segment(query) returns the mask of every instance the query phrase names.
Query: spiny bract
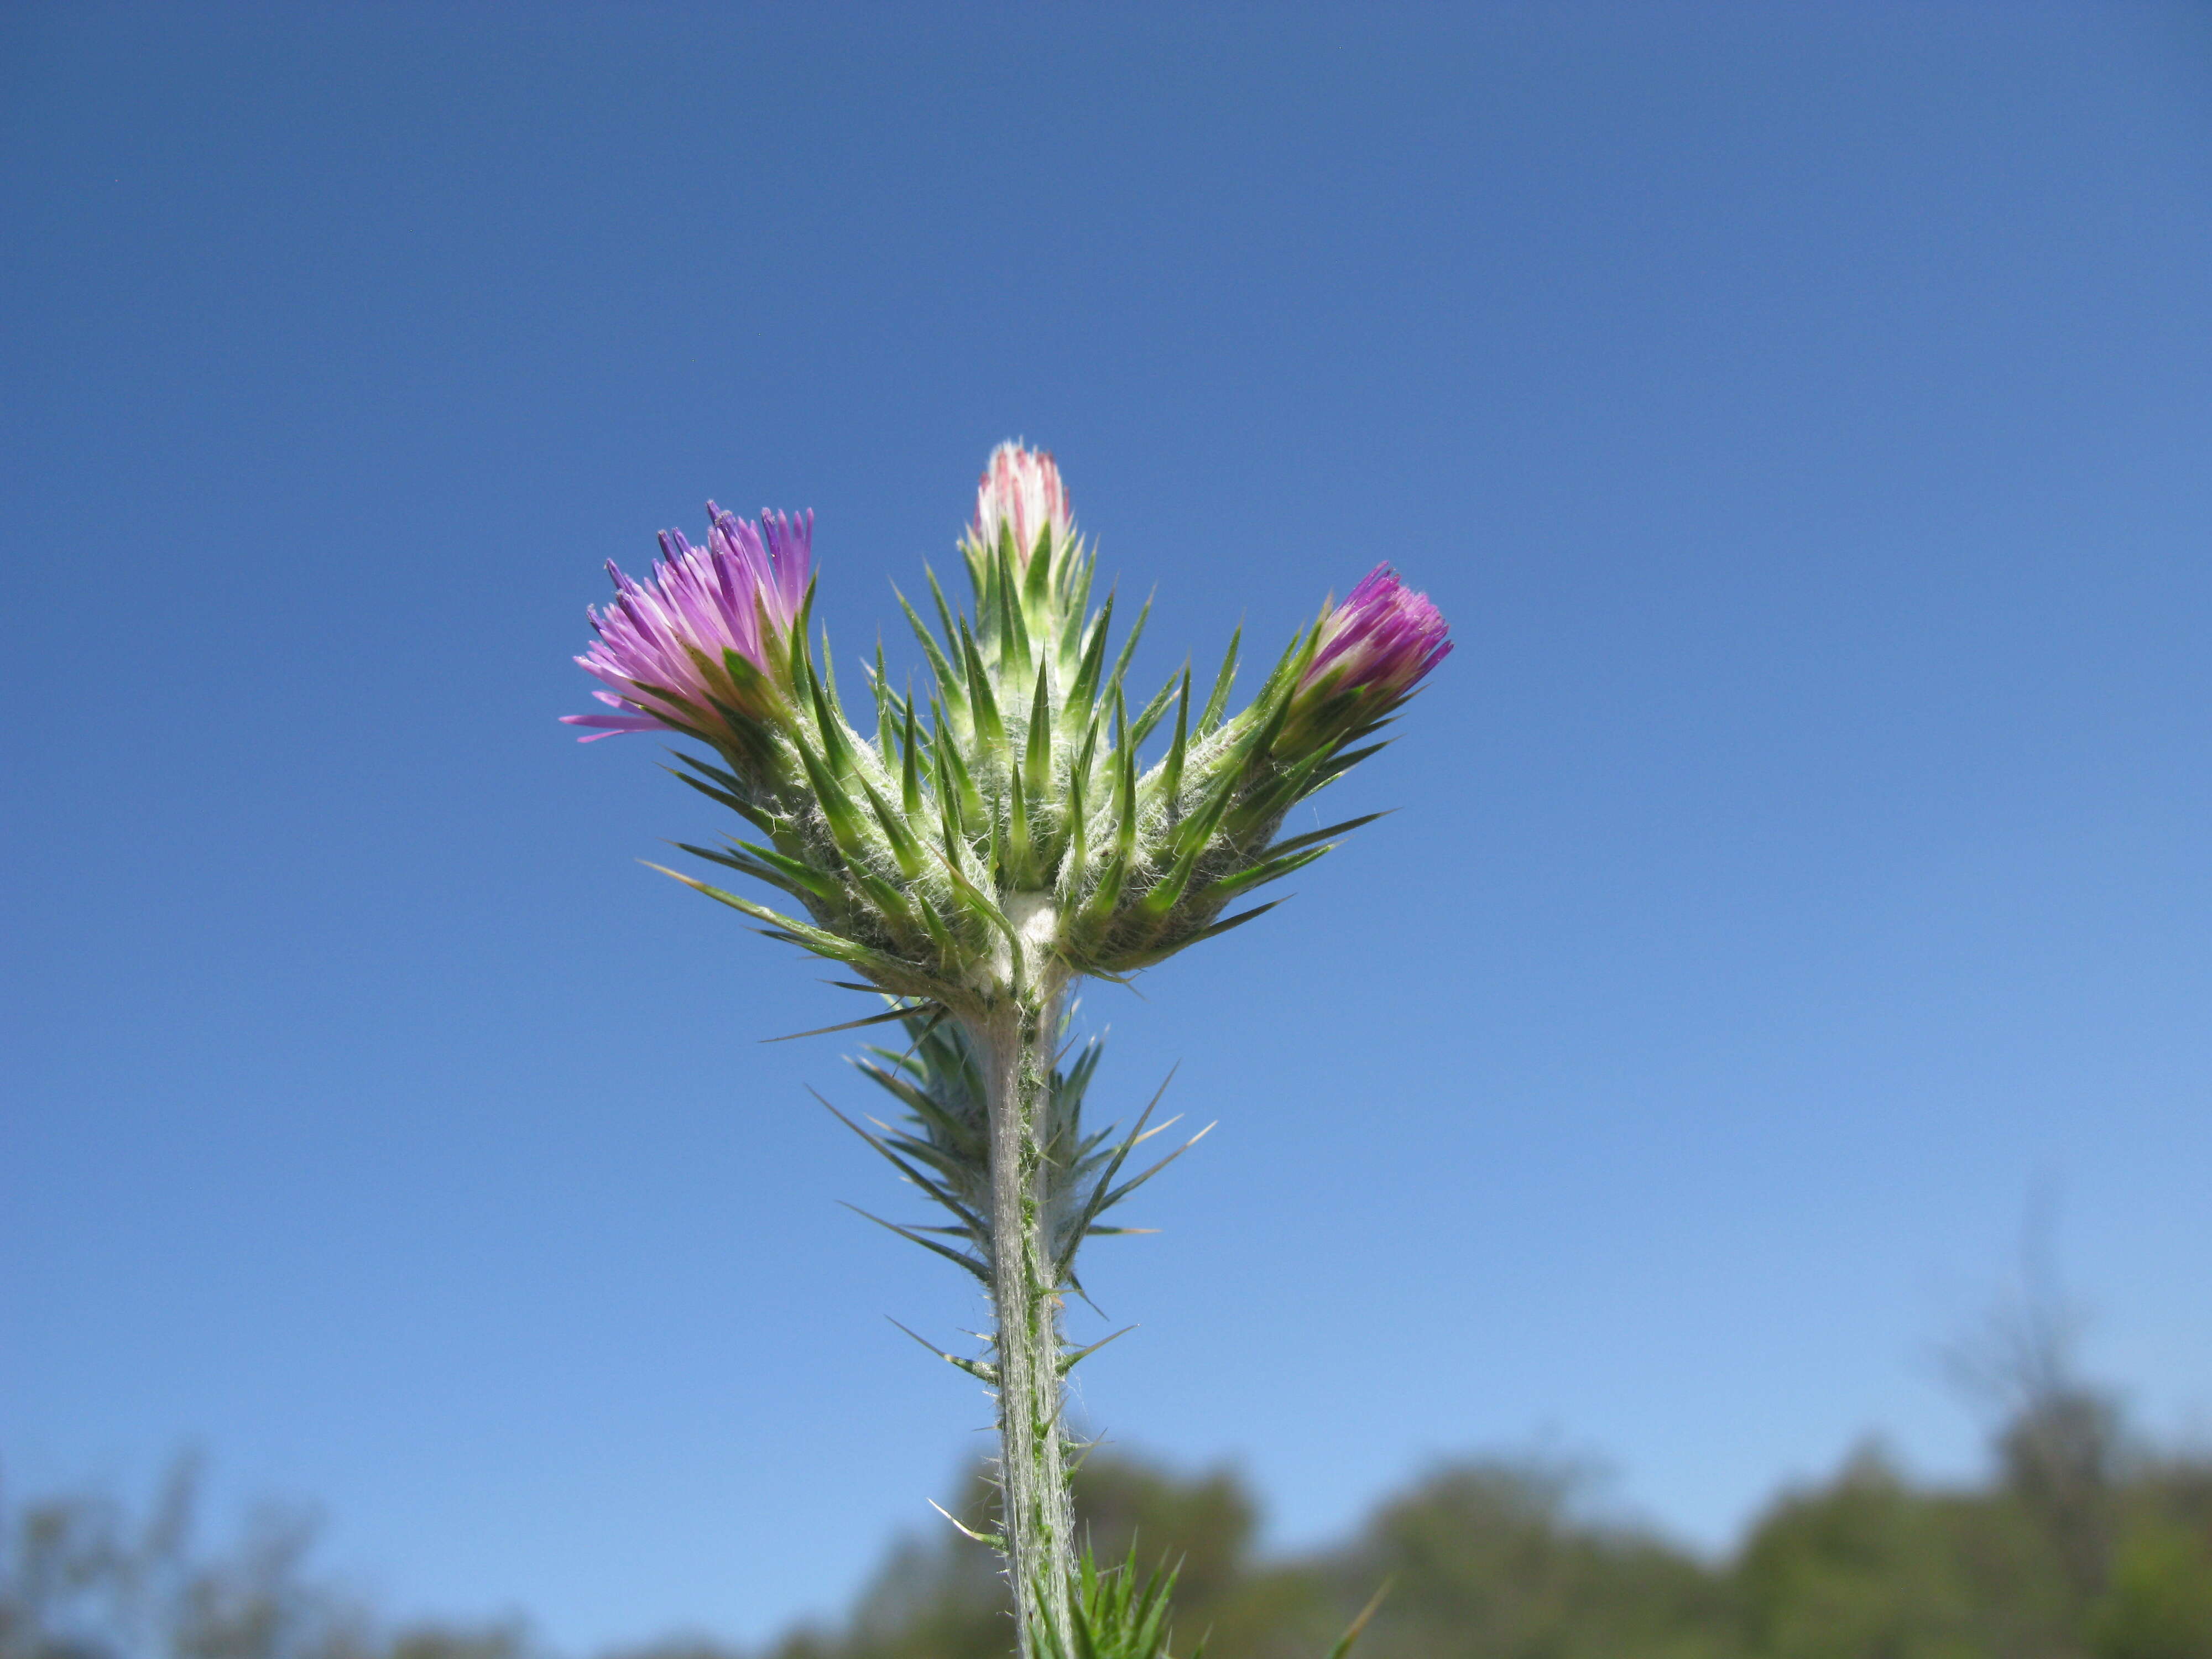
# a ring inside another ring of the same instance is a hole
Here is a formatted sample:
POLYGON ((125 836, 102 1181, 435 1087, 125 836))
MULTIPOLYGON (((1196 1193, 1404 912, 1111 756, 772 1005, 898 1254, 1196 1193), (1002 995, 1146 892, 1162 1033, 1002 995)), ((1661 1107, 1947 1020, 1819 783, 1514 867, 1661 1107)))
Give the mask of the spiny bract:
POLYGON ((1331 849, 1332 840, 1375 815, 1276 840, 1287 811, 1381 746, 1368 740, 1451 647, 1442 615, 1382 565, 1288 644, 1241 712, 1228 712, 1239 656, 1235 636, 1201 701, 1185 667, 1133 714, 1123 684, 1146 616, 1112 651, 1113 595, 1091 608, 1095 555, 1080 539, 1053 458, 1010 442, 995 451, 979 487, 976 514, 960 543, 973 608, 957 611, 929 574, 935 629, 901 596, 932 673, 927 692, 904 696, 889 683, 879 647, 869 681, 874 735, 855 728, 838 696, 827 645, 811 645, 811 520, 765 513, 756 525, 715 508, 706 547, 670 532, 649 582, 616 574, 617 599, 592 618, 599 637, 580 663, 603 681, 613 714, 567 717, 599 732, 672 729, 711 744, 720 763, 682 753, 683 780, 742 817, 761 836, 684 850, 789 892, 809 919, 787 915, 685 875, 677 878, 766 924, 769 933, 848 965, 876 988, 966 1017, 1042 983, 1126 975, 1271 908, 1230 907, 1331 849), (1164 727, 1166 742, 1149 767, 1139 750, 1164 727))

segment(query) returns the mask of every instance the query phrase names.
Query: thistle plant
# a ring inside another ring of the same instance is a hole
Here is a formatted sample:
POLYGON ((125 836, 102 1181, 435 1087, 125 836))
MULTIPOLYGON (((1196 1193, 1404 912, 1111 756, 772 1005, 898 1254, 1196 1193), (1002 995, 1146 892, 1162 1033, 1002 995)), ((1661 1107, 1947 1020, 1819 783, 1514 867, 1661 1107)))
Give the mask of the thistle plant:
POLYGON ((1285 837, 1286 814, 1383 745, 1376 735, 1451 647, 1441 614, 1382 565, 1292 638, 1234 713, 1239 635, 1208 682, 1182 668, 1136 708, 1125 685, 1149 604, 1115 644, 1113 592, 1092 606, 1096 552, 1079 535, 1053 458, 1009 442, 992 454, 959 550, 969 603, 957 607, 926 570, 931 621, 899 596, 927 666, 926 688, 894 686, 878 644, 854 722, 838 691, 828 638, 811 636, 812 517, 767 513, 749 522, 710 504, 706 544, 665 532, 655 570, 641 581, 610 565, 616 598, 590 616, 598 637, 580 659, 611 712, 565 717, 595 738, 653 729, 693 739, 708 752, 676 751, 675 775, 737 816, 751 832, 683 851, 785 894, 799 915, 684 873, 663 872, 759 923, 768 935, 842 965, 848 988, 889 998, 886 1010, 828 1030, 898 1022, 907 1046, 871 1050, 860 1067, 906 1109, 902 1125, 853 1127, 946 1215, 930 1228, 883 1224, 972 1273, 988 1293, 994 1322, 983 1357, 945 1358, 984 1381, 998 1399, 1000 1513, 994 1542, 1005 1555, 1024 1656, 1097 1649, 1101 1621, 1142 1602, 1140 1647, 1164 1644, 1164 1597, 1113 1592, 1074 1549, 1063 1407, 1066 1374, 1085 1354, 1063 1340, 1061 1313, 1084 1239, 1119 1230, 1102 1218, 1158 1168, 1129 1171, 1152 1108, 1125 1133, 1085 1128, 1081 1109, 1100 1049, 1065 1047, 1073 989, 1085 976, 1115 983, 1273 908, 1254 894, 1315 860, 1376 813, 1285 837))

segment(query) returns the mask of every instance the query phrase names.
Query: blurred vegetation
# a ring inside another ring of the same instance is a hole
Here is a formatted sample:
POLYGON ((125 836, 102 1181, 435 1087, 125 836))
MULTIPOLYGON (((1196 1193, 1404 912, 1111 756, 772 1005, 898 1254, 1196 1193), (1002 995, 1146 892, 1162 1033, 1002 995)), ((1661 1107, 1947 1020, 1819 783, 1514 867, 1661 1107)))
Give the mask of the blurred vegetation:
MULTIPOLYGON (((1875 1446, 1860 1449, 1827 1481, 1780 1495, 1730 1559, 1714 1562, 1593 1508, 1589 1482, 1572 1469, 1527 1461, 1474 1461, 1442 1468, 1381 1506, 1352 1540, 1302 1559, 1269 1559, 1256 1551, 1254 1498, 1231 1472, 1182 1476, 1122 1457, 1095 1456, 1079 1475, 1080 1510, 1101 1558, 1181 1559, 1175 1651, 1186 1655, 1205 1634, 1209 1659, 1319 1659, 1382 1580, 1393 1588, 1358 1649, 1361 1659, 2212 1659, 2212 1459, 2159 1451, 2130 1441, 2110 1401, 2053 1371, 2018 1389, 1996 1436, 1994 1474, 1971 1490, 1916 1485, 1875 1446)), ((300 1516, 264 1515, 225 1551, 194 1547, 191 1470, 181 1470, 137 1521, 112 1504, 82 1498, 8 1505, 0 1522, 0 1659, 535 1659, 521 1627, 390 1629, 302 1567, 312 1528, 300 1516)), ((698 1639, 638 1648, 605 1659, 1006 1659, 1012 1632, 993 1556, 951 1528, 897 1547, 842 1626, 798 1632, 750 1654, 698 1639)), ((990 1496, 980 1474, 969 1484, 963 1519, 981 1522, 990 1496)))

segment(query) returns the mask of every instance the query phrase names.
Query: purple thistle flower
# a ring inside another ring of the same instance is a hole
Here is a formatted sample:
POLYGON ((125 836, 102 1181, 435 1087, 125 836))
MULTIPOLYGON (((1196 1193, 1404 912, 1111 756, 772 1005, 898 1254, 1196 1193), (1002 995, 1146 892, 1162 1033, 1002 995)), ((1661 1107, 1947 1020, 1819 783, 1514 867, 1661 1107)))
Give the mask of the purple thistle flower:
POLYGON ((1452 648, 1446 621, 1426 596, 1407 588, 1386 562, 1373 569, 1320 624, 1319 646, 1299 684, 1301 694, 1327 681, 1329 691, 1375 691, 1394 702, 1409 695, 1452 648))
POLYGON ((660 532, 661 556, 649 580, 639 583, 609 562, 617 596, 604 611, 586 608, 598 637, 576 663, 610 687, 593 695, 618 714, 562 716, 563 723, 600 729, 578 739, 586 742, 625 732, 667 728, 710 737, 721 725, 716 702, 749 714, 767 714, 757 686, 741 686, 724 659, 732 652, 777 686, 787 689, 789 668, 784 644, 805 599, 811 575, 811 512, 794 517, 764 510, 757 524, 736 517, 709 501, 710 531, 705 547, 690 545, 680 532, 660 532))
POLYGON ((1050 524, 1055 545, 1068 541, 1073 536, 1073 517, 1068 495, 1050 452, 1031 452, 1019 442, 1008 441, 995 447, 979 481, 976 514, 969 532, 974 544, 988 551, 997 547, 1002 525, 1012 524, 1016 556, 1025 565, 1036 550, 1041 532, 1050 524))

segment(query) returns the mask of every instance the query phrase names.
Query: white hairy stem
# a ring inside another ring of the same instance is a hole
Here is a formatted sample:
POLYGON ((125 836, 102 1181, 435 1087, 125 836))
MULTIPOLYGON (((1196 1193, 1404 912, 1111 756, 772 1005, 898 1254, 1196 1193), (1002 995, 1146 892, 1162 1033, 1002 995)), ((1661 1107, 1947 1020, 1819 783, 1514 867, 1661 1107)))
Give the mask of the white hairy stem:
POLYGON ((1049 1237, 1045 1140, 1064 977, 1053 972, 1043 984, 1027 984, 969 1030, 984 1063, 988 1110, 994 1356, 998 1382, 1002 1534, 1024 1659, 1034 1659, 1039 1626, 1063 1633, 1069 1630, 1073 1532, 1062 1418, 1060 1298, 1049 1237))

